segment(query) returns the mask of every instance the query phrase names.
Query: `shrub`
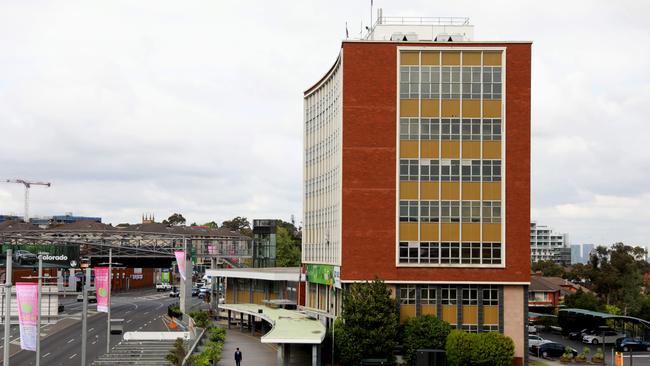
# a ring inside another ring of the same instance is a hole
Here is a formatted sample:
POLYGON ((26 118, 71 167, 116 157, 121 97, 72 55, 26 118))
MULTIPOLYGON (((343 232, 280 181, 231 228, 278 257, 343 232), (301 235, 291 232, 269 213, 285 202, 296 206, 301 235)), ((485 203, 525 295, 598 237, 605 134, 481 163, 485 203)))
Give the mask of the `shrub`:
POLYGON ((210 341, 215 342, 219 342, 223 343, 225 341, 226 331, 225 329, 217 327, 213 327, 208 330, 208 337, 210 341))
POLYGON ((177 366, 181 365, 186 355, 186 351, 184 345, 184 340, 181 338, 177 338, 172 349, 165 357, 166 360, 170 361, 173 365, 177 366))
POLYGON ((451 366, 464 366, 470 364, 472 349, 476 343, 477 334, 464 332, 459 330, 452 330, 446 340, 446 350, 448 365, 451 366))
POLYGON ((449 366, 464 366, 468 365, 487 366, 511 366, 514 355, 514 344, 511 338, 495 332, 485 333, 468 333, 458 330, 452 330, 447 338, 446 349, 447 359, 449 366))
POLYGON ((473 365, 498 366, 508 366, 512 365, 512 360, 514 356, 514 344, 511 338, 508 337, 496 332, 490 332, 488 333, 481 333, 476 335, 471 354, 471 362, 473 365))
POLYGON ((209 315, 207 312, 200 311, 196 311, 194 312, 190 312, 189 315, 194 321, 196 325, 197 326, 203 328, 208 328, 211 323, 209 315))
POLYGON ((451 327, 448 323, 430 315, 423 315, 425 316, 413 317, 408 319, 404 326, 403 342, 404 348, 404 359, 410 364, 414 359, 417 349, 445 349, 445 345, 447 337, 451 331, 451 327))

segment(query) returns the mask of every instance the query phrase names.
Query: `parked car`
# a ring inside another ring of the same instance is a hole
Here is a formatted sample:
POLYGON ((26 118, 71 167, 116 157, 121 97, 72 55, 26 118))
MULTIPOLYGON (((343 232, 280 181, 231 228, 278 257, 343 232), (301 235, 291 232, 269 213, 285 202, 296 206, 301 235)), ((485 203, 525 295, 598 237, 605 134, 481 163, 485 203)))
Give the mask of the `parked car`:
POLYGON ((596 345, 602 343, 608 344, 615 343, 618 338, 625 337, 625 334, 620 334, 615 331, 609 330, 607 331, 599 332, 595 334, 585 335, 582 340, 583 343, 591 344, 596 345))
POLYGON ((192 288, 191 292, 191 296, 193 297, 198 296, 199 292, 199 288, 194 287, 196 288, 192 288))
POLYGON ((615 346, 616 350, 620 352, 639 351, 645 352, 646 351, 650 351, 650 342, 646 342, 639 338, 627 337, 622 337, 615 340, 615 346))
POLYGON ((177 290, 176 289, 172 290, 169 294, 169 297, 180 297, 180 292, 177 290))
MULTIPOLYGON (((529 347, 529 352, 536 356, 540 356, 545 358, 550 357, 559 357, 563 355, 565 351, 565 346, 559 343, 553 342, 546 342, 539 345, 529 347)), ((578 353, 575 349, 571 348, 570 350, 574 357, 578 355, 578 353)))
POLYGON ((39 261, 37 255, 25 250, 17 250, 13 255, 13 261, 21 265, 24 264, 33 264, 39 261))
POLYGON ((577 340, 581 341, 585 335, 591 334, 595 333, 593 332, 595 331, 587 328, 584 328, 584 329, 577 331, 570 332, 567 337, 571 340, 577 340))
POLYGON ((528 333, 531 334, 536 334, 537 332, 537 328, 534 324, 530 323, 528 323, 528 333))
POLYGON ((528 340, 529 348, 533 346, 538 346, 543 343, 550 342, 550 340, 547 340, 538 335, 534 335, 530 334, 528 336, 528 340))
MULTIPOLYGON (((88 295, 88 303, 97 303, 96 293, 94 292, 89 292, 88 295)), ((79 294, 78 294, 76 299, 78 303, 79 302, 83 302, 83 293, 79 294)))
POLYGON ((156 287, 157 292, 166 291, 168 291, 172 289, 172 288, 171 284, 167 283, 158 283, 157 282, 156 287))

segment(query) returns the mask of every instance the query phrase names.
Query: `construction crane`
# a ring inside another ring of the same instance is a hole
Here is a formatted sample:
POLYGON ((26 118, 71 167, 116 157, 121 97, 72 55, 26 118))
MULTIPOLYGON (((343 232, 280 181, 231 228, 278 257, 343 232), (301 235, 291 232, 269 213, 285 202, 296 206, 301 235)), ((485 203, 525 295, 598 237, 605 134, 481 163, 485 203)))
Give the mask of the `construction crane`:
POLYGON ((8 183, 12 183, 23 184, 25 188, 24 201, 24 215, 23 219, 27 224, 29 221, 29 190, 32 185, 40 185, 50 187, 52 183, 48 182, 38 182, 28 181, 21 179, 6 179, 5 182, 8 183))

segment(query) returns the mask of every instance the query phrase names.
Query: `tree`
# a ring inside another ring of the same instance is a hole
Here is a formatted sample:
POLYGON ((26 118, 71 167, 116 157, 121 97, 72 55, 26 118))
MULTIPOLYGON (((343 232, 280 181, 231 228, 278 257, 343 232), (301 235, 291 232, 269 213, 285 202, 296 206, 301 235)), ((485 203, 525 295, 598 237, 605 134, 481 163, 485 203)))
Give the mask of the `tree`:
POLYGON ((391 298, 391 293, 383 281, 376 279, 372 282, 354 283, 344 292, 341 317, 341 322, 335 326, 335 340, 342 364, 359 364, 363 358, 385 358, 391 360, 393 351, 397 344, 398 326, 398 320, 395 300, 391 298))
POLYGON ((163 221, 163 223, 169 225, 174 226, 183 225, 186 223, 186 219, 182 216, 182 214, 177 213, 173 213, 168 219, 163 221))
POLYGON ((569 294, 565 296, 563 304, 568 308, 578 308, 588 310, 596 311, 602 306, 599 300, 594 294, 585 292, 580 287, 575 294, 569 294))
POLYGON ((246 217, 238 216, 230 220, 223 221, 222 226, 228 228, 233 231, 237 231, 243 234, 243 235, 252 236, 252 232, 250 223, 246 217))
POLYGON ((301 257, 300 242, 295 240, 290 234, 286 228, 279 225, 276 229, 276 265, 280 267, 295 267, 300 265, 301 257))
POLYGON ((218 224, 214 221, 210 221, 210 222, 205 223, 202 225, 213 229, 214 229, 218 228, 218 224))
POLYGON ((531 265, 531 270, 534 272, 541 271, 544 276, 562 276, 564 273, 564 268, 560 265, 556 263, 552 260, 547 260, 541 261, 536 262, 531 265))
POLYGON ((448 323, 430 315, 425 315, 416 317, 409 318, 404 327, 404 336, 403 340, 404 350, 404 358, 409 365, 413 362, 417 349, 444 349, 447 337, 451 330, 451 326, 448 323))

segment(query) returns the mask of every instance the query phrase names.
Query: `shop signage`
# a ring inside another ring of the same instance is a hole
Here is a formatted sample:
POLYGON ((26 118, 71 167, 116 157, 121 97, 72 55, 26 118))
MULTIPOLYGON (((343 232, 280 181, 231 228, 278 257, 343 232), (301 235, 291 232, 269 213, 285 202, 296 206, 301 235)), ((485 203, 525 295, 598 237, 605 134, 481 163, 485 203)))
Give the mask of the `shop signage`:
POLYGON ((334 277, 334 266, 322 264, 307 264, 307 281, 313 283, 317 283, 327 285, 333 285, 334 277))
POLYGON ((30 283, 18 282, 16 285, 16 294, 19 318, 20 338, 21 349, 25 350, 36 351, 37 324, 38 316, 38 294, 37 283, 30 283))

